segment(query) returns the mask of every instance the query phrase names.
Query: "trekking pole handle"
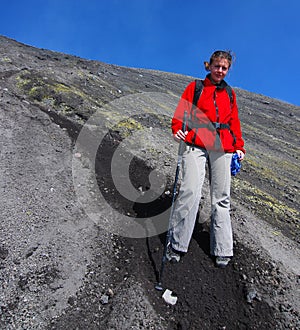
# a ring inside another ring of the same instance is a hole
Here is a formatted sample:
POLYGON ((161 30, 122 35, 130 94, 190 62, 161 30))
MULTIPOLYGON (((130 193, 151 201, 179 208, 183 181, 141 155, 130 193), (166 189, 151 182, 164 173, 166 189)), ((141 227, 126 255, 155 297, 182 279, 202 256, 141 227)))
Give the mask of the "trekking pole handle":
MULTIPOLYGON (((180 140, 178 155, 182 155, 185 149, 185 144, 183 140, 180 140)), ((186 129, 187 115, 187 111, 185 111, 184 114, 182 128, 183 133, 185 133, 186 129)))

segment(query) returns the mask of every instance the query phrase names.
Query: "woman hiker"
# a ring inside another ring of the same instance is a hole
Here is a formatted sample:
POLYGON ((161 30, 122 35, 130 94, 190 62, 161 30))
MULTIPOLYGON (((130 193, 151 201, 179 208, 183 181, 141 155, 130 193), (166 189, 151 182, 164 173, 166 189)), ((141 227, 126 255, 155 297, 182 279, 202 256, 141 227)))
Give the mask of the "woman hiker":
POLYGON ((233 255, 233 239, 230 215, 230 209, 231 161, 233 153, 237 153, 240 160, 243 160, 245 154, 244 143, 242 136, 235 93, 224 80, 232 64, 232 56, 230 51, 215 51, 211 56, 209 63, 204 61, 205 69, 209 72, 202 83, 201 95, 197 101, 197 106, 193 105, 196 86, 196 81, 191 82, 184 91, 176 109, 172 121, 172 130, 174 138, 177 142, 185 141, 185 149, 182 159, 182 180, 178 196, 174 206, 174 212, 171 220, 172 226, 170 234, 170 241, 166 255, 168 261, 179 262, 181 255, 187 252, 192 235, 201 196, 201 192, 205 176, 206 164, 208 164, 211 199, 210 250, 211 255, 216 257, 216 267, 226 267, 233 255), (188 119, 186 129, 182 131, 183 120, 185 111, 188 119))

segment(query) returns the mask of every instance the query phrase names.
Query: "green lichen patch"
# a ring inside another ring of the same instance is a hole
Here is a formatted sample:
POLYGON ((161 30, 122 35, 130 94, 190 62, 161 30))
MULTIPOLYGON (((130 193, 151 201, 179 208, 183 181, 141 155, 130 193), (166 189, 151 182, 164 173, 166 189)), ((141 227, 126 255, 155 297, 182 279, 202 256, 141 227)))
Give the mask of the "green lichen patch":
POLYGON ((55 109, 59 113, 68 116, 73 116, 77 113, 80 106, 84 103, 85 95, 81 91, 62 83, 58 82, 54 79, 48 76, 44 76, 39 73, 24 71, 17 78, 17 86, 31 101, 39 103, 46 106, 50 106, 55 109))
POLYGON ((121 136, 124 138, 130 136, 134 131, 143 129, 143 125, 134 119, 132 118, 129 118, 119 121, 117 125, 115 125, 114 129, 120 132, 121 136))
POLYGON ((40 76, 39 74, 32 74, 28 71, 24 71, 23 73, 18 76, 17 77, 17 87, 23 91, 31 100, 35 100, 39 102, 40 102, 45 98, 50 97, 52 92, 51 84, 52 83, 48 81, 48 78, 40 76))
POLYGON ((2 57, 0 61, 6 63, 12 63, 12 62, 11 58, 10 58, 6 56, 5 56, 3 57, 2 57))
POLYGON ((239 179, 237 176, 232 182, 232 188, 237 200, 242 199, 243 203, 250 209, 260 218, 272 224, 295 237, 299 234, 299 211, 296 207, 292 207, 284 202, 284 195, 279 199, 275 198, 271 191, 264 190, 253 184, 245 180, 239 179))

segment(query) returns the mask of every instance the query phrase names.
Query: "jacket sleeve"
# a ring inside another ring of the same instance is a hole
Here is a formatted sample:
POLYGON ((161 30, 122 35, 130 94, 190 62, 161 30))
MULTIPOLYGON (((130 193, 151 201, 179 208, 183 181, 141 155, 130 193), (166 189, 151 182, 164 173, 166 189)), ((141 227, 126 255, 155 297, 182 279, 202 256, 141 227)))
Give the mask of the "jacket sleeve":
POLYGON ((175 134, 180 130, 182 129, 183 120, 184 116, 184 112, 187 111, 187 118, 189 118, 192 107, 193 100, 195 87, 195 82, 193 81, 187 86, 182 95, 179 101, 173 116, 172 121, 172 133, 175 134))
POLYGON ((230 125, 230 129, 233 135, 234 135, 235 141, 234 146, 235 150, 240 150, 246 153, 246 152, 244 148, 244 141, 242 137, 241 125, 240 122, 239 118, 238 109, 235 92, 233 90, 233 103, 232 107, 230 125))

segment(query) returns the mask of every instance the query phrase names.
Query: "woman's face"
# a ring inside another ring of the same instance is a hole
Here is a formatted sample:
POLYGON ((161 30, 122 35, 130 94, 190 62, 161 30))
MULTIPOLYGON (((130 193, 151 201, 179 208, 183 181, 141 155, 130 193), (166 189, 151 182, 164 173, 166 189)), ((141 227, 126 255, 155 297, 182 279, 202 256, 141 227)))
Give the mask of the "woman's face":
POLYGON ((211 74, 211 78, 215 83, 219 83, 224 79, 228 72, 229 68, 229 63, 227 59, 223 58, 218 58, 213 60, 212 64, 210 64, 209 69, 211 74))

